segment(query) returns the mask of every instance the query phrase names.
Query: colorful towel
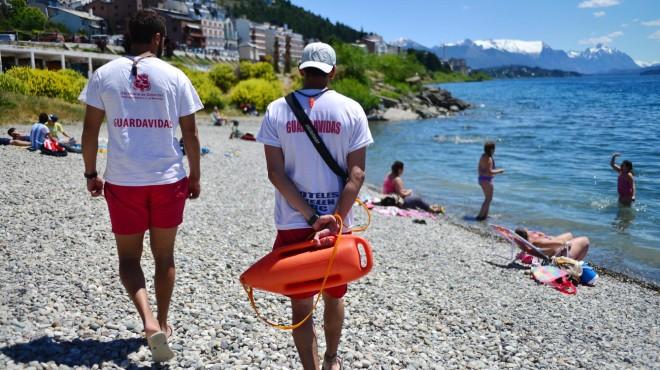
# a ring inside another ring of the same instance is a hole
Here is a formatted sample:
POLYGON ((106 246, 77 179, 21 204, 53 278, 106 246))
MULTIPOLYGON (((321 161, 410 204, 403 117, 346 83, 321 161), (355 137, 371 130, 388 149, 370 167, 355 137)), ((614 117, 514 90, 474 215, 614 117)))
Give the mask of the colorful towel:
POLYGON ((567 272, 555 266, 537 266, 531 268, 532 278, 540 283, 552 286, 554 288, 564 294, 569 295, 573 295, 577 293, 577 290, 575 286, 571 281, 567 272))
POLYGON ((419 210, 409 209, 403 209, 393 206, 374 206, 372 211, 386 216, 395 216, 413 218, 429 218, 434 220, 438 217, 435 214, 419 210))

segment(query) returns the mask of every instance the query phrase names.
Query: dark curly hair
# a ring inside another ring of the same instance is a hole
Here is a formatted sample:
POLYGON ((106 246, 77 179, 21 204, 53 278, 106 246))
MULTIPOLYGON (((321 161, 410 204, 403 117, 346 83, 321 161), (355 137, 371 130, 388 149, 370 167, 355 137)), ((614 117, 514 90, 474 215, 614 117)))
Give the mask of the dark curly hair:
POLYGON ((156 33, 160 33, 163 38, 165 37, 165 23, 163 18, 154 10, 140 10, 130 19, 128 28, 129 32, 129 37, 132 44, 146 44, 150 42, 156 33))

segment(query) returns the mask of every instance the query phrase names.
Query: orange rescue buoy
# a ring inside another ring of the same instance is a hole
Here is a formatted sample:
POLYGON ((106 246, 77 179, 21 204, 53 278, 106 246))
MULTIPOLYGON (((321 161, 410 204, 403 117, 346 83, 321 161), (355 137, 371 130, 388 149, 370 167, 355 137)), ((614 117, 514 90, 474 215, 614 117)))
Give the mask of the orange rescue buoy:
MULTIPOLYGON (((287 295, 291 295, 320 290, 335 246, 321 247, 315 246, 313 241, 306 241, 276 249, 255 263, 239 277, 243 285, 252 288, 287 295)), ((373 265, 372 249, 368 241, 360 236, 350 235, 343 235, 339 238, 336 253, 325 286, 327 288, 342 285, 358 279, 369 273, 373 265)))

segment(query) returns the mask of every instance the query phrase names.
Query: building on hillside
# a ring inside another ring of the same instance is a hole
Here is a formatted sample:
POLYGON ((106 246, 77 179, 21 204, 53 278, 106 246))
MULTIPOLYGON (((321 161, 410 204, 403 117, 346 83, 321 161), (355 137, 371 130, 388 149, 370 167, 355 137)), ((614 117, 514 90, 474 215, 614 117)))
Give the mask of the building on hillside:
POLYGON ((373 54, 377 54, 379 55, 387 53, 387 45, 381 35, 375 34, 365 35, 359 42, 365 45, 368 52, 373 54))
POLYGON ((48 7, 49 20, 53 22, 63 24, 71 33, 84 33, 88 35, 101 34, 106 33, 106 27, 104 19, 93 14, 93 11, 86 12, 63 8, 55 7, 48 7))
POLYGON ((238 36, 239 52, 240 58, 248 60, 257 61, 263 60, 267 54, 266 41, 266 35, 269 25, 254 23, 244 18, 235 19, 235 28, 238 36))
POLYGON ((451 71, 460 73, 467 74, 471 71, 467 64, 465 59, 460 59, 452 58, 447 61, 447 62, 451 71))
POLYGON ((86 11, 91 11, 96 15, 103 18, 105 20, 108 30, 107 32, 111 34, 125 34, 128 30, 128 21, 133 14, 142 9, 143 5, 142 0, 94 0, 81 7, 86 11))
POLYGON ((162 8, 150 8, 156 11, 164 18, 166 27, 166 33, 173 45, 175 49, 204 49, 206 46, 206 40, 202 32, 201 22, 193 18, 186 14, 162 8))
POLYGON ((278 61, 280 72, 284 69, 285 62, 288 53, 290 59, 290 66, 297 66, 302 56, 302 50, 305 45, 302 35, 294 32, 285 26, 281 27, 265 24, 269 27, 266 31, 266 54, 272 56, 274 60, 278 61))

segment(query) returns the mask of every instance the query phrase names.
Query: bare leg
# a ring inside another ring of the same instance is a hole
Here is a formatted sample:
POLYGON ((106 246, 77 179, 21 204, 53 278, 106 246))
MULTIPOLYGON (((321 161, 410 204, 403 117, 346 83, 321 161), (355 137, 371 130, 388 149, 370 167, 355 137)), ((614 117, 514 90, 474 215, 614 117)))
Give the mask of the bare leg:
POLYGON ((158 311, 158 323, 161 330, 169 335, 167 320, 170 303, 175 281, 174 245, 177 231, 177 227, 164 229, 162 228, 151 228, 150 232, 151 248, 155 263, 155 288, 158 311))
POLYGON ((477 217, 477 220, 483 220, 487 218, 489 211, 490 204, 492 200, 494 188, 492 183, 489 181, 480 181, 480 185, 482 188, 485 198, 482 204, 481 209, 477 217))
MULTIPOLYGON (((302 365, 305 370, 315 370, 319 369, 318 352, 318 348, 316 336, 314 329, 313 318, 310 318, 300 327, 292 331, 293 337, 302 365)), ((291 299, 292 311, 292 319, 293 323, 298 323, 309 313, 313 306, 313 297, 301 299, 291 299)))
POLYGON ((116 241, 119 260, 119 272, 122 283, 134 304, 143 322, 145 334, 148 337, 159 330, 159 326, 153 314, 149 305, 144 276, 140 263, 143 247, 142 247, 144 232, 139 234, 123 235, 114 234, 116 241))
POLYGON ((587 237, 579 237, 571 240, 570 241, 571 246, 568 255, 569 257, 579 261, 583 260, 586 256, 588 252, 590 242, 587 237))
MULTIPOLYGON (((341 335, 344 318, 344 303, 343 299, 338 299, 325 294, 323 296, 325 304, 324 319, 324 329, 326 340, 326 356, 335 356, 337 353, 341 335)), ((332 370, 339 369, 339 364, 335 357, 333 357, 333 361, 328 363, 324 363, 325 369, 332 370)))

